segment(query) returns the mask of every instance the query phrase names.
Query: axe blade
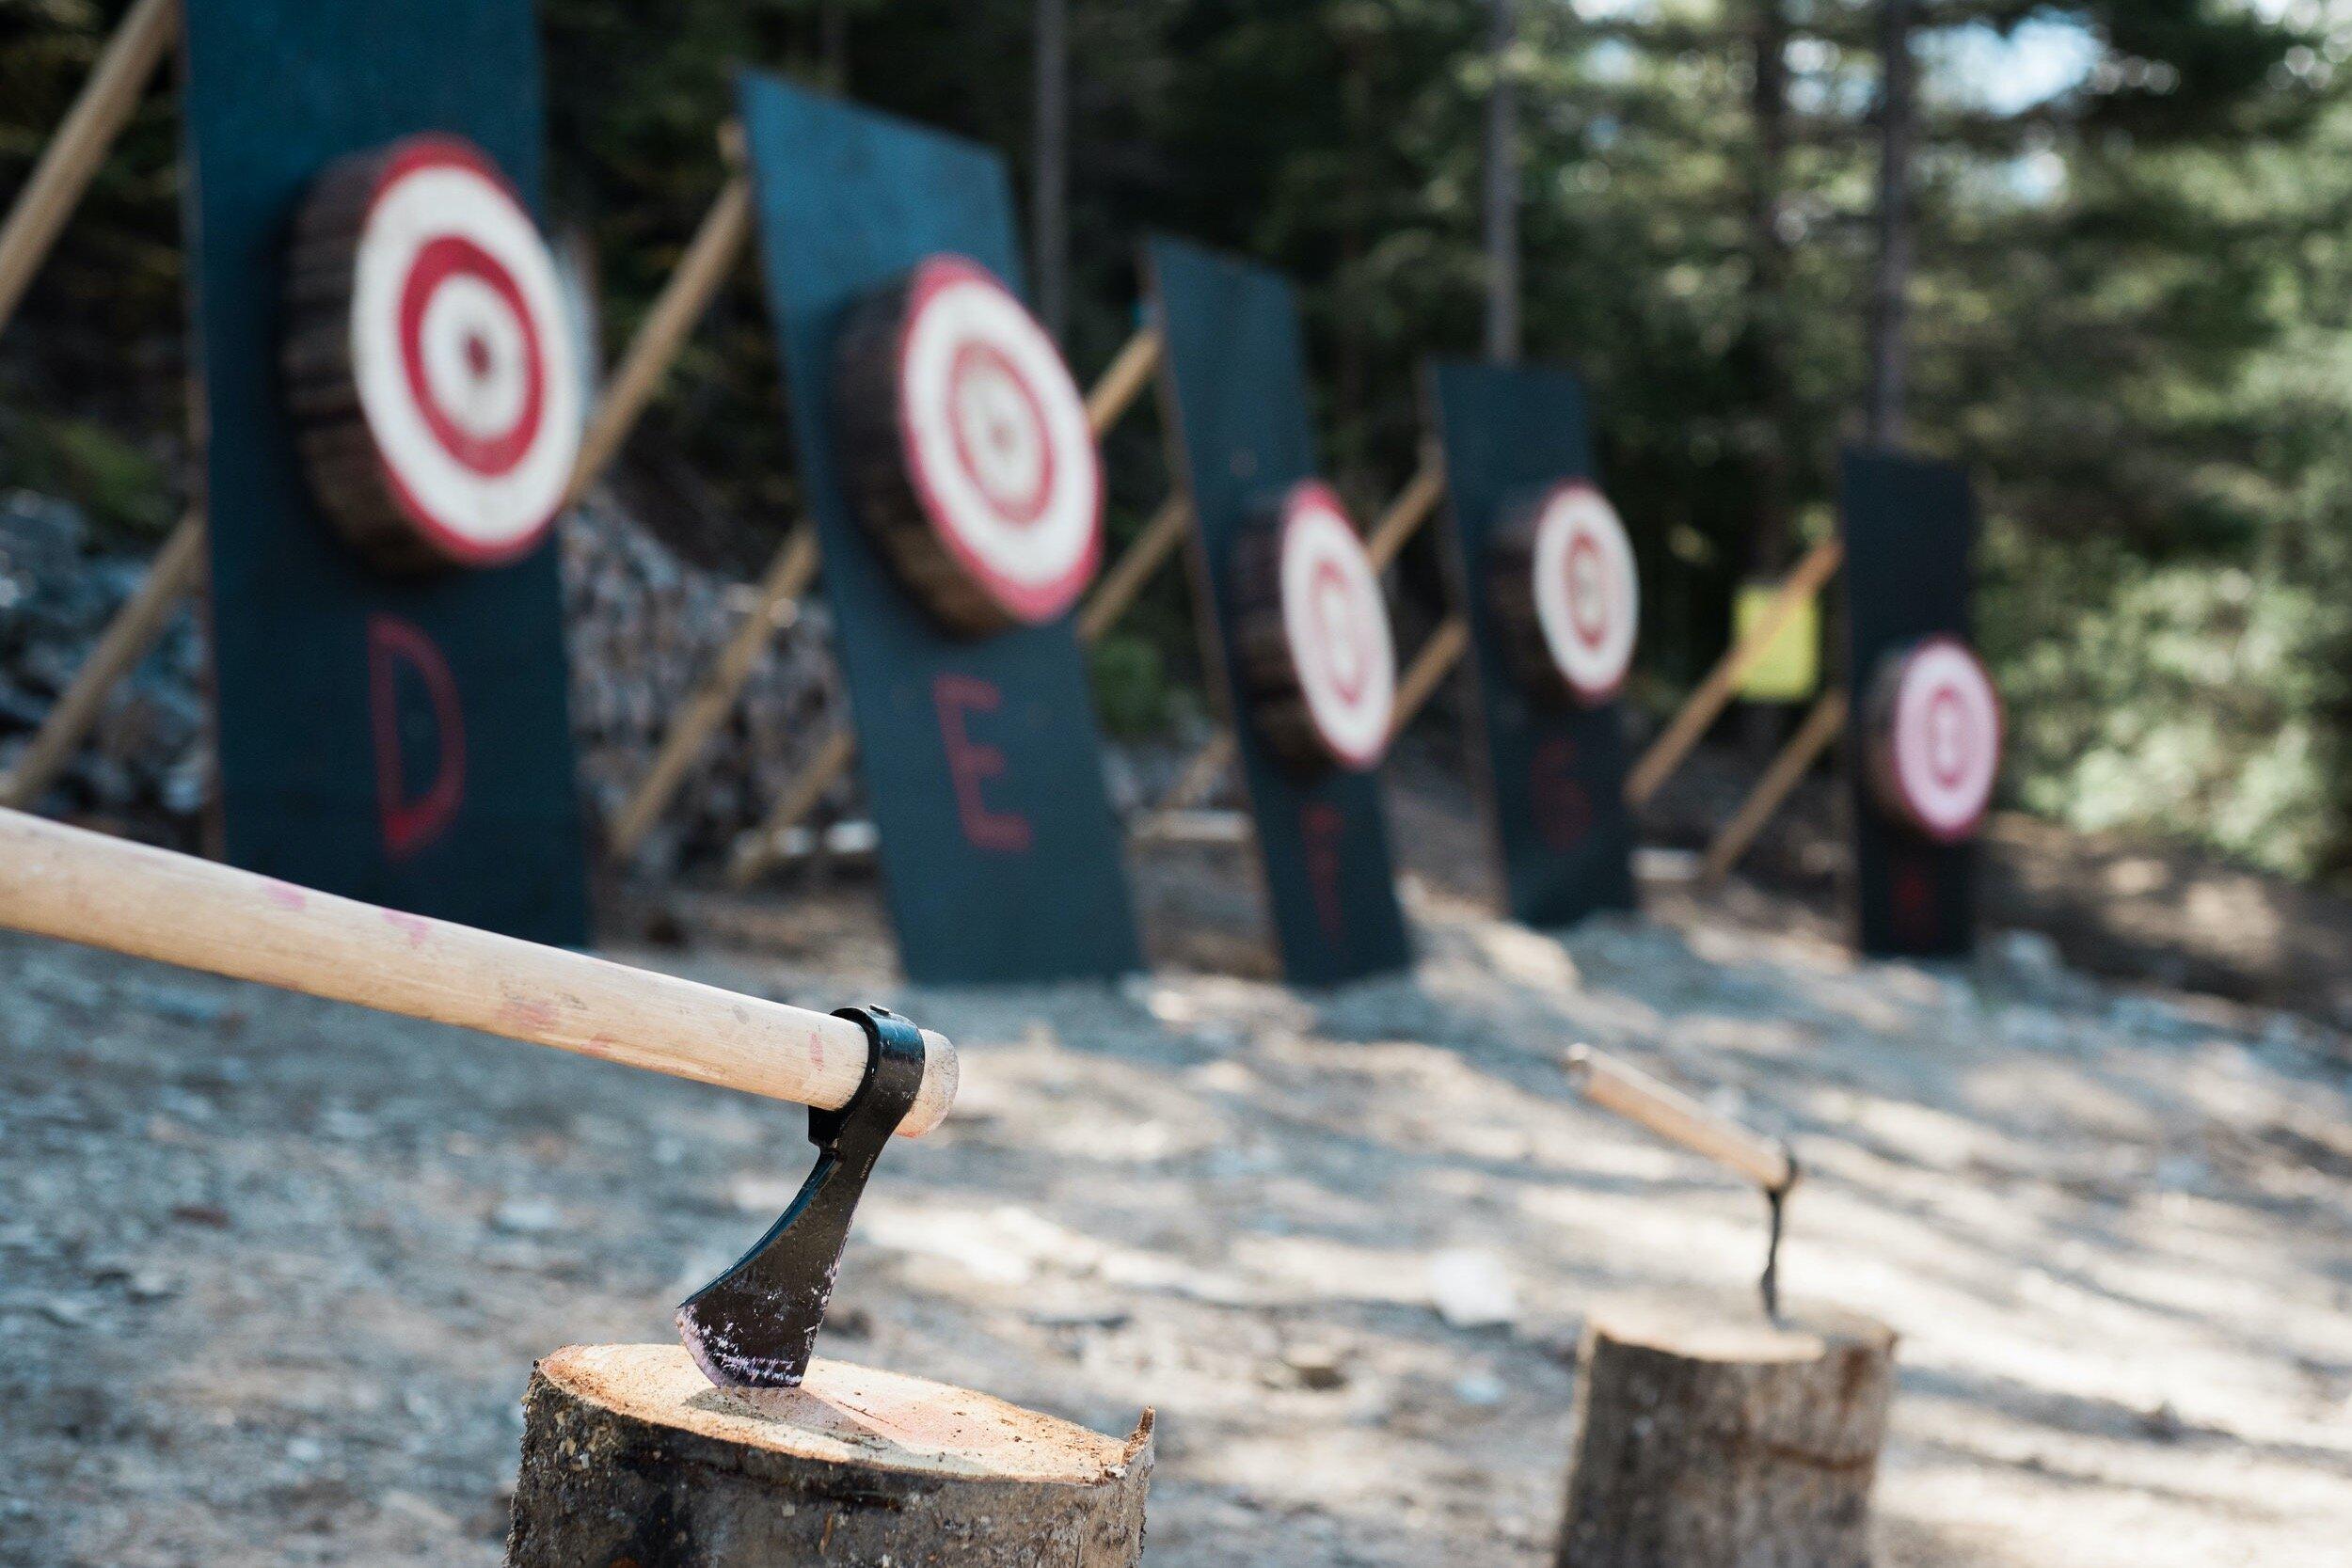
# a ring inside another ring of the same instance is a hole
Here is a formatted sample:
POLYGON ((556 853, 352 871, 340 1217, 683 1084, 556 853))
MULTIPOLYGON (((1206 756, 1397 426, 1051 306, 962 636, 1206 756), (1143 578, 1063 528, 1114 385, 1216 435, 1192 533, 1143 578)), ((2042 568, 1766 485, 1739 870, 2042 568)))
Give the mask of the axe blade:
POLYGON ((870 1041, 866 1076, 850 1101, 837 1111, 811 1111, 809 1136, 819 1151, 817 1163, 786 1212, 742 1259, 679 1306, 675 1320, 689 1354, 715 1386, 748 1388, 798 1386, 805 1372, 814 1341, 830 1301, 853 1213, 872 1169, 914 1100, 924 1075, 925 1047, 921 1031, 886 1008, 846 1008, 835 1014, 862 1023, 870 1041))

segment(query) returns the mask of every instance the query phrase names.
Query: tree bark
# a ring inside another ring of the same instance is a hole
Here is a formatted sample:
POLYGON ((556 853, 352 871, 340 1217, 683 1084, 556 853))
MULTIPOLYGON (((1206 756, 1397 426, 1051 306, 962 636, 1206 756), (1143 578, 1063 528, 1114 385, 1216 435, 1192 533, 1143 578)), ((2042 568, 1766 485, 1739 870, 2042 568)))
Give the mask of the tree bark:
POLYGON ((1116 1439, 967 1390, 818 1358, 800 1389, 750 1392, 713 1388, 676 1344, 567 1347, 538 1364, 526 1395, 521 1465, 506 1568, 789 1568, 818 1561, 846 1568, 1009 1568, 1044 1563, 1079 1568, 1131 1568, 1140 1560, 1146 1495, 1153 1459, 1149 1411, 1132 1437, 1116 1439))
POLYGON ((1489 64, 1493 74, 1486 107, 1485 174, 1485 233, 1488 290, 1485 333, 1486 357, 1498 363, 1514 363, 1519 356, 1522 332, 1519 250, 1520 167, 1518 91, 1513 58, 1517 39, 1517 0, 1490 0, 1489 64))
POLYGON ((1907 372, 1907 307, 1914 249, 1911 195, 1916 135, 1916 71, 1911 45, 1915 0, 1881 0, 1882 90, 1878 115, 1881 156, 1877 214, 1878 250, 1870 290, 1869 343, 1870 379, 1865 421, 1865 439, 1874 447, 1894 447, 1902 441, 1907 372))
POLYGON ((1869 1561, 1868 1500, 1892 1395, 1894 1335, 1873 1321, 1824 1308, 1801 1309, 1772 1323, 1749 1304, 1740 1308, 1611 1309, 1592 1315, 1581 1345, 1565 1511, 1555 1560, 1558 1568, 1866 1568, 1869 1561))
POLYGON ((1753 0, 1751 116, 1755 142, 1750 175, 1748 320, 1749 351, 1764 426, 1753 455, 1756 484, 1749 571, 1757 579, 1775 578, 1787 564, 1790 450, 1796 424, 1788 362, 1789 245, 1783 230, 1788 132, 1787 53, 1790 33, 1783 0, 1753 0))
POLYGON ((1067 329, 1069 238, 1067 212, 1070 150, 1068 114, 1069 87, 1068 0, 1036 0, 1034 14, 1033 174, 1032 179, 1033 249, 1038 313, 1051 334, 1060 341, 1067 329))
MULTIPOLYGON (((1783 230, 1788 143, 1788 52, 1790 30, 1784 0, 1752 0, 1751 33, 1753 154, 1750 173, 1748 325, 1749 366, 1761 417, 1750 455, 1754 486, 1746 572, 1751 582, 1775 581, 1787 568, 1791 531, 1789 520, 1793 445, 1798 424, 1789 373, 1789 245, 1783 230)), ((1760 770, 1780 747, 1787 713, 1773 704, 1746 704, 1740 728, 1748 766, 1760 770)))

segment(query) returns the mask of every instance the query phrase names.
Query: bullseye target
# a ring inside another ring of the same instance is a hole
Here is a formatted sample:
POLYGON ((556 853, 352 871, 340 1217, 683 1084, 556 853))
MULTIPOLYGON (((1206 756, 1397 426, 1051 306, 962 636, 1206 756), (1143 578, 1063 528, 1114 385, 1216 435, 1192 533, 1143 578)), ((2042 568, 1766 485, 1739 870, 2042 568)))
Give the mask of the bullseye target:
POLYGON ((859 517, 916 597, 950 629, 971 636, 1055 620, 1072 608, 1092 578, 1103 550, 1104 483, 1100 459, 1081 393, 1050 336, 995 275, 961 257, 935 256, 854 310, 839 340, 836 376, 843 480, 859 517))
POLYGON ((1631 664, 1638 628, 1638 578, 1631 544, 1615 511, 1597 488, 1580 480, 1557 483, 1517 512, 1494 535, 1492 601, 1521 677, 1534 690, 1596 707, 1616 696, 1631 664))
POLYGON ((1920 833, 1937 842, 1953 843, 1973 834, 1987 811, 2000 759, 2004 726, 1999 701, 1988 672, 1974 652, 1953 637, 1934 635, 1887 657, 1874 680, 1867 708, 1870 783, 1881 806, 1920 833))
POLYGON ((289 283, 290 326, 284 352, 291 404, 313 492, 331 520, 373 562, 396 570, 497 564, 527 553, 547 534, 563 504, 579 451, 583 404, 557 270, 534 222, 495 166, 472 144, 445 135, 416 135, 331 166, 313 186, 297 221, 289 283))
POLYGON ((1395 712, 1395 655, 1391 629, 1376 573, 1359 537, 1331 488, 1311 480, 1294 485, 1257 517, 1235 547, 1236 644, 1255 719, 1271 747, 1301 768, 1339 767, 1358 770, 1373 768, 1386 749, 1395 712))

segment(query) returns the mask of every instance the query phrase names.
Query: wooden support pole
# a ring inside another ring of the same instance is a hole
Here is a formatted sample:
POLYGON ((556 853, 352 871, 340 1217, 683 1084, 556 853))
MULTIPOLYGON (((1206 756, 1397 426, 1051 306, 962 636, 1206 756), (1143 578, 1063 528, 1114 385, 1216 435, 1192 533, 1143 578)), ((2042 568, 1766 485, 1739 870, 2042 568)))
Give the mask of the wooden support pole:
POLYGON ((1793 568, 1749 633, 1727 649, 1629 773, 1626 786, 1627 801, 1637 807, 1645 803, 1672 774, 1737 692, 1739 683, 1809 597, 1820 591, 1842 562, 1842 543, 1834 537, 1815 546, 1793 568))
POLYGON ((1190 506, 1183 495, 1169 496, 1102 579, 1076 617, 1076 633, 1082 643, 1094 643, 1120 618, 1151 578, 1181 545, 1191 523, 1190 506))
POLYGON ((1141 1560, 1147 1495, 1154 1460, 1150 1412, 1123 1441, 961 1388, 818 1358, 795 1390, 714 1389, 676 1344, 570 1346, 535 1367, 524 1402, 524 1436, 505 1568, 552 1568, 631 1564, 646 1568, 781 1568, 787 1564, 955 1564, 959 1568, 1132 1568, 1141 1560))
POLYGON ((1893 1395, 1895 1337, 1883 1323, 1820 1307, 1767 1321, 1752 1307, 1612 1305, 1590 1314, 1581 1347, 1572 1418, 1572 1453, 1555 1568, 1747 1568, 1760 1564, 1802 1564, 1808 1568, 1869 1568, 1869 1500, 1893 1395))
POLYGON ((31 282, 180 30, 180 0, 138 0, 114 32, 79 96, 47 146, 0 229, 0 329, 11 319, 31 282))
POLYGON ((1440 623, 1420 648, 1399 681, 1391 738, 1402 733, 1425 704, 1431 699, 1469 648, 1469 627, 1466 618, 1456 613, 1440 623))
POLYGON ((1164 341, 1156 327, 1147 326, 1133 334, 1087 395, 1086 407, 1090 429, 1098 440, 1119 422, 1149 384, 1159 364, 1164 341))
POLYGON ((1847 701, 1842 691, 1833 690, 1821 698, 1733 816, 1708 847, 1700 877, 1702 886, 1721 883, 1817 759, 1835 740, 1846 719, 1847 701))
POLYGON ((161 634, 181 599, 194 588, 202 571, 205 529, 201 514, 190 511, 169 535, 137 588, 103 632, 99 641, 5 778, 0 778, 0 807, 25 808, 37 801, 71 760, 103 713, 107 696, 140 662, 161 634))
POLYGON ((732 711, 759 657, 816 574, 818 552, 813 527, 803 524, 779 547, 758 587, 757 595, 729 641, 670 726, 645 775, 615 818, 609 834, 611 857, 621 862, 632 854, 675 794, 705 745, 732 711))
POLYGON ((1443 467, 1434 458, 1425 460, 1378 519, 1366 538, 1365 548, 1375 572, 1385 571, 1434 513, 1444 495, 1443 467))
MULTIPOLYGON (((1179 495, 1168 498, 1103 578, 1076 618, 1076 633, 1082 643, 1094 643, 1122 615, 1152 575, 1181 543, 1191 519, 1187 502, 1179 495)), ((1131 337, 1088 394, 1087 408, 1089 425, 1098 440, 1124 416, 1149 384, 1160 361, 1163 341, 1156 327, 1145 327, 1131 337)))
POLYGON ((790 785, 758 827, 740 836, 734 845, 727 873, 728 885, 739 890, 748 887, 778 859, 784 836, 818 807, 827 790, 850 766, 857 752, 854 732, 845 725, 830 734, 820 750, 790 785))
POLYGON ((747 173, 734 173, 707 213, 606 386, 582 437, 565 503, 576 504, 614 457, 745 247, 750 231, 751 184, 747 173))
MULTIPOLYGON (((447 1024, 829 1110, 845 1105, 866 1079, 870 1042, 860 1023, 587 956, 309 890, 253 873, 8 811, 0 811, 0 927, 447 1024)), ((954 1098, 958 1062, 949 1042, 930 1035, 923 1085, 899 1132, 912 1137, 938 1124, 954 1098)))

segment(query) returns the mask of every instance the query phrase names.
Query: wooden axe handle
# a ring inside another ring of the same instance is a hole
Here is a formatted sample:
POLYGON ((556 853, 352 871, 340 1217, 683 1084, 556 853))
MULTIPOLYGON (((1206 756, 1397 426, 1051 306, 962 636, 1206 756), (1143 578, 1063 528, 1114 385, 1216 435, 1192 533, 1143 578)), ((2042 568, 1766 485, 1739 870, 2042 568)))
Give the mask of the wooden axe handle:
POLYGON ((1588 1100, 1642 1126, 1661 1137, 1714 1161, 1772 1193, 1784 1192, 1796 1180, 1796 1166, 1786 1146, 1748 1130, 1659 1079, 1581 1043, 1571 1048, 1565 1062, 1572 1080, 1588 1100))
MULTIPOLYGON (((187 856, 0 809, 0 926, 415 1018, 451 1024, 828 1110, 845 1105, 864 1080, 869 1050, 860 1022, 441 921, 393 911, 187 856)), ((912 1137, 938 1125, 955 1096, 959 1059, 947 1039, 928 1033, 924 1084, 898 1132, 912 1137)))

